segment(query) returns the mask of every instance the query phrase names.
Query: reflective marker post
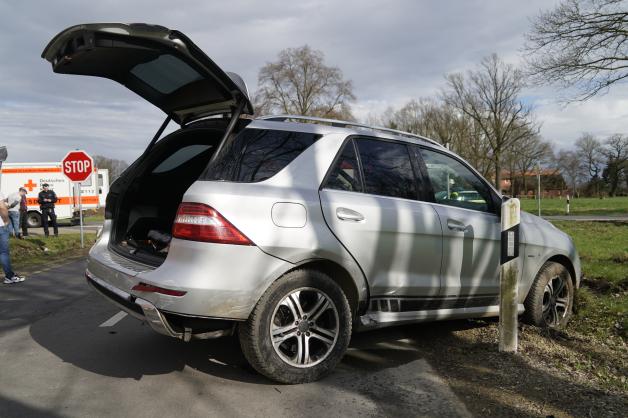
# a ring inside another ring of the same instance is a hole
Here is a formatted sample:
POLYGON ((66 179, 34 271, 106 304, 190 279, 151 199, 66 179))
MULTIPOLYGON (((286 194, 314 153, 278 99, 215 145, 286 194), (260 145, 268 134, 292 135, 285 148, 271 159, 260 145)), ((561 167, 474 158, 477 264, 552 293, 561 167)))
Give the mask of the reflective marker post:
POLYGON ((503 203, 501 209, 501 241, 500 294, 499 329, 499 352, 505 352, 516 353, 518 342, 518 285, 517 281, 518 275, 517 260, 519 253, 520 200, 512 198, 503 203))

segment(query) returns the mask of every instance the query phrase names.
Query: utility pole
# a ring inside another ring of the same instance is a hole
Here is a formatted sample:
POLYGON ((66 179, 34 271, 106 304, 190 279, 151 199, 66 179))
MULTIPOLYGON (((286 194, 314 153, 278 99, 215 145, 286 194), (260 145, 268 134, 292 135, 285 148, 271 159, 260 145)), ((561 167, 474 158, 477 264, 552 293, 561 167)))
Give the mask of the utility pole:
POLYGON ((1 171, 2 163, 6 160, 8 156, 8 152, 6 146, 0 146, 0 190, 1 188, 1 171))
POLYGON ((541 217, 541 170, 540 163, 537 163, 537 198, 538 216, 541 217))
POLYGON ((520 199, 512 198, 502 203, 501 212, 501 231, 500 284, 499 337, 499 352, 516 353, 518 344, 518 275, 519 239, 520 209, 520 199))

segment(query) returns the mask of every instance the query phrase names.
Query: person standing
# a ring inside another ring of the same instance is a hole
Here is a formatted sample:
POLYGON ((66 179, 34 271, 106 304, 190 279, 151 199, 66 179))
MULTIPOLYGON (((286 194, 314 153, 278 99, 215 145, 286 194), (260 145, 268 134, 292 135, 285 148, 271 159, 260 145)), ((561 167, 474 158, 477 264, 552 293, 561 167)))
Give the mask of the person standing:
POLYGON ((20 217, 20 225, 22 232, 22 237, 26 237, 29 236, 28 231, 27 219, 28 217, 28 207, 27 200, 26 196, 27 192, 25 188, 20 188, 20 191, 23 191, 20 202, 20 207, 19 211, 20 217))
POLYGON ((5 201, 4 195, 0 192, 0 263, 4 271, 5 275, 4 283, 7 284, 19 283, 25 280, 25 278, 16 274, 12 269, 10 260, 9 243, 9 228, 8 224, 9 222, 8 207, 5 201))
POLYGON ((55 204, 57 201, 57 197, 54 191, 49 189, 49 185, 46 183, 44 183, 40 192, 38 196, 38 203, 39 203, 42 215, 42 224, 44 229, 45 237, 49 237, 48 220, 49 217, 53 228, 55 237, 59 236, 58 235, 58 231, 57 218, 54 210, 55 208, 55 204))
POLYGON ((20 188, 18 192, 10 194, 7 199, 8 212, 9 218, 9 231, 13 236, 17 238, 21 238, 20 231, 20 205, 23 197, 26 193, 26 190, 24 188, 20 188))

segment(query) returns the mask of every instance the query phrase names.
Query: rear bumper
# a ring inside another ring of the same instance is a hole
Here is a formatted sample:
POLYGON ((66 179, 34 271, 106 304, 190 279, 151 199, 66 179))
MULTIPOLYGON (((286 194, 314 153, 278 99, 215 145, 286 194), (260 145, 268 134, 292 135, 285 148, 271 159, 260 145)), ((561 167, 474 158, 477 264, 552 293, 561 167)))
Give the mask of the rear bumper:
POLYGON ((153 304, 143 299, 138 298, 115 287, 96 277, 87 270, 85 274, 88 284, 102 295, 132 316, 148 323, 152 329, 161 334, 176 338, 183 339, 185 332, 178 332, 173 329, 164 316, 153 304))
POLYGON ((190 323, 189 318, 182 317, 175 314, 163 312, 159 311, 152 303, 146 300, 135 296, 113 286, 91 274, 89 270, 86 270, 85 276, 89 285, 107 299, 132 316, 149 324, 153 330, 160 334, 186 341, 193 339, 205 339, 216 338, 233 334, 235 322, 228 325, 228 321, 218 321, 210 319, 200 318, 194 318, 197 324, 200 322, 204 327, 203 331, 197 332, 192 328, 180 324, 190 323), (172 323, 167 317, 178 319, 177 324, 172 323))
MULTIPOLYGON (((218 322, 246 320, 262 294, 275 279, 295 266, 265 253, 257 247, 206 243, 173 239, 168 256, 162 265, 156 268, 139 263, 116 254, 108 248, 111 226, 110 221, 106 221, 100 238, 90 251, 87 266, 88 280, 101 286, 98 290, 126 311, 141 319, 148 318, 146 311, 155 310, 172 323, 182 323, 191 321, 180 321, 180 316, 218 322), (139 282, 164 288, 185 292, 183 297, 133 289, 139 282), (141 305, 144 301, 152 306, 141 305)), ((199 328, 205 328, 202 323, 199 328)))

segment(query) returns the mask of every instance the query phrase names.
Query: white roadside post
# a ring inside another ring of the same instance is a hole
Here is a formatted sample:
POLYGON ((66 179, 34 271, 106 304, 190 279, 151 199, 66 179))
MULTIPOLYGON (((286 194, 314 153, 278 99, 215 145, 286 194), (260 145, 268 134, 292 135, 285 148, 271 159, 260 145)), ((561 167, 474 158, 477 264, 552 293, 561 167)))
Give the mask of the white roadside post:
POLYGON ((520 212, 520 199, 512 198, 502 204, 501 211, 501 241, 500 294, 499 329, 499 352, 505 352, 516 353, 518 344, 518 285, 517 280, 518 276, 519 238, 520 212))
POLYGON ((570 197, 568 193, 566 196, 566 214, 569 215, 570 211, 570 197))

